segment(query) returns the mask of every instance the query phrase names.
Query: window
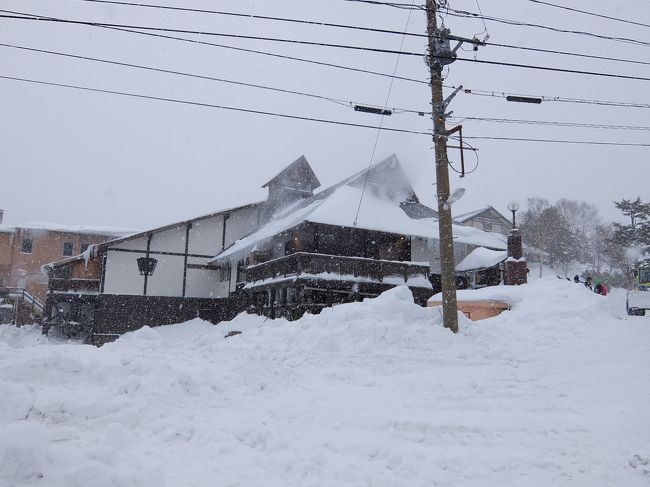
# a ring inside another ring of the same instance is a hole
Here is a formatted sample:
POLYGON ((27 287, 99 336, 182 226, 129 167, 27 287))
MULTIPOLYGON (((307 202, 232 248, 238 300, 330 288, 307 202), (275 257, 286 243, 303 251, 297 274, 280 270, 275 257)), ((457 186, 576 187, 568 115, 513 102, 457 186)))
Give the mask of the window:
POLYGON ((91 245, 87 243, 82 243, 80 247, 80 253, 84 253, 88 248, 91 245))
POLYGON ((33 240, 31 239, 24 239, 22 242, 21 253, 27 254, 31 254, 32 253, 33 245, 33 240))
POLYGON ((63 255, 66 256, 72 256, 73 254, 73 252, 74 246, 72 242, 64 242, 63 247, 63 255))
POLYGON ((493 227, 493 226, 492 222, 488 221, 483 221, 483 230, 488 231, 492 231, 493 227))

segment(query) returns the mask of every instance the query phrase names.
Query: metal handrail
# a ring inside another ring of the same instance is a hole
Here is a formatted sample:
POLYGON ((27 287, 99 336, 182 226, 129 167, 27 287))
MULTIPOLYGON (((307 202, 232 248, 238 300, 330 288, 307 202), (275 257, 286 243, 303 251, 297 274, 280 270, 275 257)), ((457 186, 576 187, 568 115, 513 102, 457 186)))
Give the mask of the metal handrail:
POLYGON ((32 308, 36 309, 42 313, 45 308, 45 304, 40 299, 24 288, 10 287, 0 288, 0 293, 6 293, 8 297, 17 298, 22 298, 22 300, 32 305, 32 308))

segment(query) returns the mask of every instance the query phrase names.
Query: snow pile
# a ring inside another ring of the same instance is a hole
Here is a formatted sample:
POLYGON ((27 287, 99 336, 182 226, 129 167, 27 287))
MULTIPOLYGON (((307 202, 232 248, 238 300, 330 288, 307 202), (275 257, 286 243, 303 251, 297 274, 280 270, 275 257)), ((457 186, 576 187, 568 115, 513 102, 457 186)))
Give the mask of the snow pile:
POLYGON ((619 291, 602 298, 581 286, 551 277, 526 286, 479 290, 482 299, 505 299, 513 309, 489 320, 473 323, 461 318, 461 332, 455 336, 442 327, 439 309, 416 307, 407 288, 396 288, 373 300, 336 307, 294 322, 244 315, 216 327, 196 319, 182 325, 138 330, 100 349, 41 337, 37 329, 0 326, 0 486, 46 485, 51 486, 332 486, 635 486, 648 485, 650 449, 650 319, 625 316, 625 294, 619 291), (243 333, 224 338, 231 330, 243 333))
POLYGON ((507 259, 507 251, 497 251, 482 247, 477 247, 464 258, 461 262, 456 265, 456 271, 461 272, 483 269, 495 266, 507 259))

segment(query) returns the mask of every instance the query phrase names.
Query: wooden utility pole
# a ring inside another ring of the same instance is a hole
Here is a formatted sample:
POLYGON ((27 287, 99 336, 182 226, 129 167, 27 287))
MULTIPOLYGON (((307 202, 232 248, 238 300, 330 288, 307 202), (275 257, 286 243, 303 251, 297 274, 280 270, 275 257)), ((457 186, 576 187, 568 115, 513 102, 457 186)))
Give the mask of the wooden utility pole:
MULTIPOLYGON (((438 29, 436 17, 436 0, 426 0, 429 57, 428 62, 430 69, 434 130, 437 194, 439 221, 439 231, 443 320, 444 325, 456 334, 458 326, 455 268, 453 242, 451 207, 447 202, 450 195, 447 150, 447 132, 445 122, 446 103, 443 97, 442 75, 443 65, 451 63, 452 59, 439 57, 443 51, 439 47, 445 45, 444 32, 438 29)), ((446 46, 450 45, 447 39, 446 46)))

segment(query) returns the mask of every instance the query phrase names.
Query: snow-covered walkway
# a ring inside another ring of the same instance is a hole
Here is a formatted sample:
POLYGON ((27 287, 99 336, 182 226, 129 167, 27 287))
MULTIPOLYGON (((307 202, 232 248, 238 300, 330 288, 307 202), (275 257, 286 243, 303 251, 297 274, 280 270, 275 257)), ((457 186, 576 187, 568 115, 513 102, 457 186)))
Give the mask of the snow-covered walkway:
POLYGON ((201 321, 135 332, 99 349, 41 337, 37 328, 0 326, 0 485, 61 487, 212 486, 481 486, 601 486, 630 487, 650 484, 650 418, 650 317, 627 317, 622 291, 603 297, 587 292, 583 286, 552 278, 516 288, 500 288, 482 292, 503 295, 514 307, 497 318, 474 323, 463 320, 457 337, 442 328, 439 311, 413 306, 407 288, 397 288, 374 300, 337 307, 292 323, 244 315, 216 327, 201 321), (228 330, 241 330, 243 334, 223 339, 228 330))

